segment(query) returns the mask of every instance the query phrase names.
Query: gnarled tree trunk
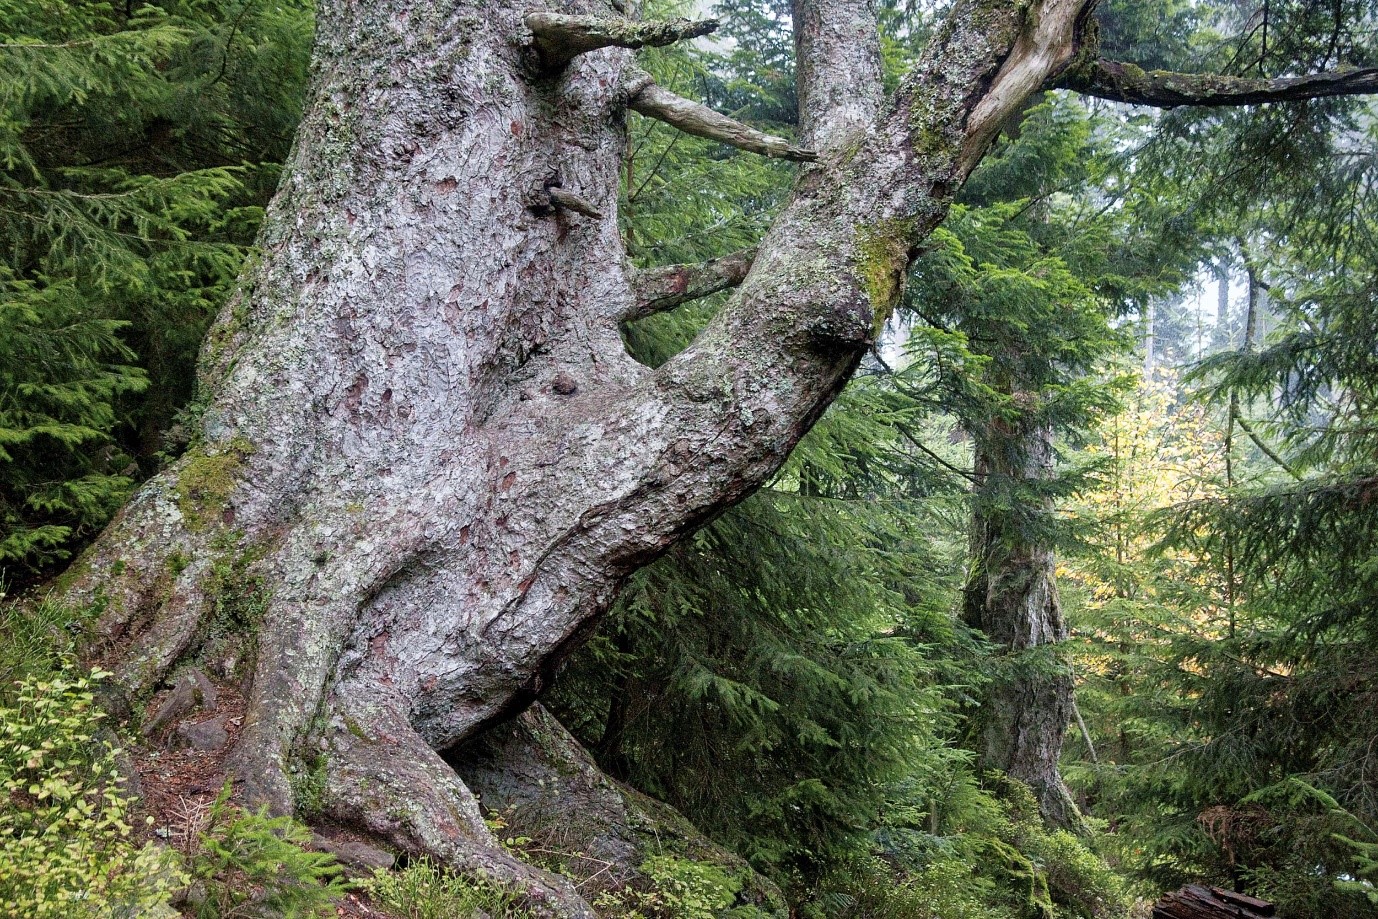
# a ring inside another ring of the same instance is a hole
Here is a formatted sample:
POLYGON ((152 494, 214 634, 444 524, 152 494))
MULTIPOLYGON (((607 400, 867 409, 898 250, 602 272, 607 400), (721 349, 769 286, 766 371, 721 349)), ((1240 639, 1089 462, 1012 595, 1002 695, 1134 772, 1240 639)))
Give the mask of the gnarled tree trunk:
MULTIPOLYGON (((962 1, 891 102, 881 106, 874 13, 868 0, 798 0, 803 143, 818 149, 729 304, 686 351, 654 371, 627 356, 618 325, 643 314, 615 217, 627 109, 684 112, 649 90, 626 47, 701 33, 702 27, 631 23, 614 0, 325 0, 320 5, 311 95, 282 186, 265 219, 260 253, 206 341, 201 372, 208 399, 195 449, 143 487, 63 583, 67 599, 103 604, 92 655, 108 663, 126 694, 145 696, 183 662, 199 658, 239 669, 249 709, 231 759, 240 788, 284 813, 294 810, 292 773, 308 760, 325 770, 321 812, 398 847, 519 882, 552 914, 589 915, 573 889, 526 869, 493 845, 471 793, 439 754, 518 712, 537 696, 562 658, 588 633, 630 572, 761 484, 839 391, 897 297, 912 249, 944 216, 948 202, 1006 116, 1071 58, 1085 0, 962 1)), ((808 159, 804 151, 755 139, 756 149, 808 159)))

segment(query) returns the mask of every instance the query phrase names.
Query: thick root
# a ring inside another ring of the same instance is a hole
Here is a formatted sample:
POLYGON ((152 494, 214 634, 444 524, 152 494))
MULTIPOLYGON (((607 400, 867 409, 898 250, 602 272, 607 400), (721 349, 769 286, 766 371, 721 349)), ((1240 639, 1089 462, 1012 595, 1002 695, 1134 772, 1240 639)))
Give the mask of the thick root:
POLYGON ((711 841, 674 809, 606 776, 576 739, 539 703, 512 721, 493 728, 448 756, 467 786, 481 796, 485 806, 502 814, 513 831, 556 853, 587 879, 580 885, 583 892, 622 886, 639 878, 639 866, 650 856, 668 854, 713 865, 742 881, 739 904, 786 916, 786 900, 775 885, 753 871, 745 860, 711 841))
POLYGON ((544 919, 595 919, 595 913, 566 880, 519 861, 503 849, 484 823, 476 798, 450 766, 400 718, 339 715, 330 732, 325 755, 326 789, 322 815, 327 819, 366 833, 412 857, 424 856, 458 871, 482 875, 522 894, 526 907, 544 919))

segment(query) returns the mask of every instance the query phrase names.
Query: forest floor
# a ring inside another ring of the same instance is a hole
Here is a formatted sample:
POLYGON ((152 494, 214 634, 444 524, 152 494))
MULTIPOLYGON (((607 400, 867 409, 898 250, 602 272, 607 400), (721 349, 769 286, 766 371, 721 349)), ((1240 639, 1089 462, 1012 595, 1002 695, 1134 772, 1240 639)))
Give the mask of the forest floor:
MULTIPOLYGON (((215 802, 225 787, 229 775, 224 761, 242 729, 246 702, 231 686, 217 686, 216 699, 196 716, 166 726, 146 740, 165 741, 171 736, 186 732, 188 726, 207 727, 212 735, 222 726, 225 734, 209 749, 201 749, 181 737, 182 743, 130 743, 129 755, 135 779, 130 785, 140 803, 135 825, 143 843, 158 839, 188 858, 195 852, 200 837, 208 828, 215 802)), ((395 915, 376 908, 362 892, 351 892, 336 902, 335 916, 345 919, 400 919, 395 915)), ((150 700, 144 723, 149 723, 170 694, 167 690, 150 700)), ((229 803, 241 804, 232 793, 229 803)), ((185 916, 195 915, 184 907, 185 916)))

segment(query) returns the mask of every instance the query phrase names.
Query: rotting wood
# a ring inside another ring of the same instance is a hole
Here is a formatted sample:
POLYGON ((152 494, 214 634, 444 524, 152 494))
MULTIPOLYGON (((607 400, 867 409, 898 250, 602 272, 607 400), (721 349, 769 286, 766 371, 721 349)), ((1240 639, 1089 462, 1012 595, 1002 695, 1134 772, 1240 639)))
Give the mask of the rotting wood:
POLYGON ((1266 919, 1275 915, 1275 907, 1271 903, 1246 895, 1216 887, 1208 887, 1197 885, 1187 885, 1177 891, 1167 894, 1155 904, 1152 910, 1152 919, 1266 919))

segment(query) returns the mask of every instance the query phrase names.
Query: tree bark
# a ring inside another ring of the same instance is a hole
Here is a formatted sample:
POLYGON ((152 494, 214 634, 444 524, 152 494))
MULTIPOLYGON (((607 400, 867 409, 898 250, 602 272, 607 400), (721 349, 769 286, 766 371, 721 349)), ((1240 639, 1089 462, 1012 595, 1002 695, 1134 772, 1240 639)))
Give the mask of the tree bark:
POLYGON ((1053 509, 1051 499, 1030 497, 1054 475, 1053 432, 1051 426, 1028 415, 1014 422, 996 420, 972 430, 978 481, 972 532, 971 566, 964 598, 964 617, 968 624, 981 629, 996 647, 996 665, 981 714, 981 766, 1000 771, 1030 786, 1045 822, 1057 828, 1078 829, 1081 816, 1059 772, 1059 761, 1073 710, 1073 680, 1058 648, 1069 637, 1057 589, 1055 553, 1047 526, 1053 509), (1006 506, 1012 499, 1025 504, 1017 513, 1006 506))
MULTIPOLYGON (((102 611, 90 648, 126 696, 141 702, 181 663, 195 661, 243 685, 248 712, 230 761, 240 790, 284 813, 294 810, 293 776, 314 760, 326 770, 322 814, 406 851, 508 879, 546 915, 592 915, 570 886, 519 864, 493 843, 472 793, 439 755, 525 709, 607 608, 627 575, 761 484, 841 389, 896 300, 914 247, 934 228, 1005 118, 1073 56, 1085 0, 960 1, 894 99, 882 107, 873 11, 866 0, 801 0, 799 16, 804 142, 818 150, 727 306, 687 350, 653 371, 626 355, 618 325, 637 304, 615 216, 633 55, 619 46, 570 55, 529 29, 530 14, 568 12, 548 0, 331 1, 320 3, 311 95, 281 187, 265 218, 258 256, 206 339, 200 371, 208 399, 195 448, 144 486, 59 586, 68 601, 96 603, 102 611)), ((587 0, 577 13, 615 18, 610 2, 587 0)))
POLYGON ((1133 64, 1097 59, 1082 67, 1069 69, 1055 85, 1081 93, 1113 101, 1164 108, 1264 104, 1378 92, 1378 68, 1366 67, 1271 79, 1254 79, 1206 73, 1193 74, 1164 71, 1146 71, 1133 64))

